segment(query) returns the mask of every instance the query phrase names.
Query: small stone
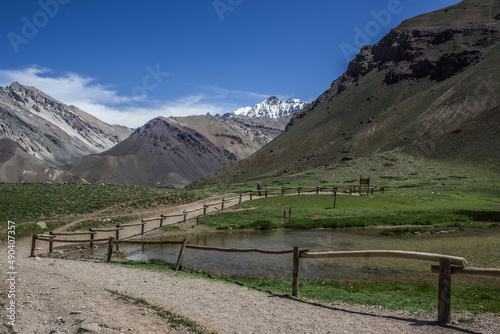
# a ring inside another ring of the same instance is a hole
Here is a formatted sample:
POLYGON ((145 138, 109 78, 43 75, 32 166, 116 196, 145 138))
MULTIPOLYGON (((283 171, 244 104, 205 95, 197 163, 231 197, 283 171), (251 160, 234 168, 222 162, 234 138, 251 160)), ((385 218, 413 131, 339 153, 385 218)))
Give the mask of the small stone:
POLYGON ((46 229, 47 227, 46 222, 41 221, 36 223, 41 229, 46 229))
POLYGON ((99 332, 99 325, 96 323, 91 323, 89 324, 84 324, 79 327, 78 332, 88 332, 92 333, 95 332, 95 333, 99 332))

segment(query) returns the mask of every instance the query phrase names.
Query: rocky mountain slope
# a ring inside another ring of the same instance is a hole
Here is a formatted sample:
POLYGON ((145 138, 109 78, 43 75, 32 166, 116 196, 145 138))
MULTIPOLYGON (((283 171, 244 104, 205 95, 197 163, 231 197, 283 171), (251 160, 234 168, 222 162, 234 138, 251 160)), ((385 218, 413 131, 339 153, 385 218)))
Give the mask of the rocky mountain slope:
POLYGON ((472 162, 490 168, 500 169, 500 89, 500 65, 500 2, 496 0, 465 0, 459 4, 405 21, 373 46, 365 46, 348 67, 345 73, 332 83, 331 87, 308 106, 294 115, 285 132, 251 157, 211 175, 205 182, 223 182, 324 166, 348 159, 365 159, 377 153, 398 150, 407 154, 432 159, 445 160, 455 163, 472 162))
POLYGON ((198 132, 163 117, 159 117, 152 120, 138 129, 128 138, 105 152, 84 157, 73 164, 70 170, 73 174, 77 175, 92 183, 106 183, 132 185, 181 187, 235 161, 237 156, 227 151, 222 151, 204 136, 198 132))
POLYGON ((168 120, 173 123, 190 128, 197 131, 207 138, 223 151, 226 150, 234 154, 238 160, 246 158, 257 151, 283 132, 291 116, 286 116, 278 118, 259 117, 241 116, 229 114, 223 116, 218 118, 210 116, 170 117, 168 120))
POLYGON ((84 182, 81 179, 68 172, 35 157, 24 150, 18 143, 11 139, 7 138, 0 138, 0 182, 54 182, 58 183, 65 182, 84 182))
POLYGON ((276 96, 272 96, 262 102, 257 104, 253 107, 245 107, 235 110, 230 114, 242 116, 256 117, 279 118, 293 115, 295 113, 301 110, 308 105, 308 103, 300 100, 291 98, 286 101, 280 101, 276 96))
POLYGON ((0 87, 0 138, 6 139, 0 153, 3 157, 0 166, 3 172, 1 180, 6 182, 29 181, 44 181, 59 182, 84 179, 90 182, 143 185, 182 186, 234 161, 245 159, 281 133, 292 116, 271 118, 267 116, 289 115, 305 103, 290 99, 286 104, 272 97, 254 107, 260 116, 251 116, 227 114, 222 117, 200 116, 161 118, 153 120, 132 134, 132 130, 121 126, 109 125, 73 106, 65 105, 33 87, 27 87, 15 83, 8 87, 0 87), (130 135, 127 141, 115 147, 130 135))
POLYGON ((33 87, 26 87, 16 83, 6 87, 0 87, 0 138, 8 138, 18 143, 25 152, 48 163, 60 166, 70 163, 85 155, 100 152, 110 148, 129 136, 132 131, 126 127, 107 124, 73 106, 69 106, 58 101, 33 87))

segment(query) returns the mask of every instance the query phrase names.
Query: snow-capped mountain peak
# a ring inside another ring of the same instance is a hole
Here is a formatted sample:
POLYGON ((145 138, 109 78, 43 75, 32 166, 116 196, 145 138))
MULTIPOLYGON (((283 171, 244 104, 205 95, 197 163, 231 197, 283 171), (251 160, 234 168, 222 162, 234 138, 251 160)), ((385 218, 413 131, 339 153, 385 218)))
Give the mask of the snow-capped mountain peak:
POLYGON ((274 96, 272 96, 262 102, 257 104, 253 107, 244 107, 239 109, 232 112, 232 114, 237 115, 242 115, 252 117, 259 117, 278 118, 291 115, 307 106, 309 103, 296 99, 290 98, 286 101, 282 101, 274 96))

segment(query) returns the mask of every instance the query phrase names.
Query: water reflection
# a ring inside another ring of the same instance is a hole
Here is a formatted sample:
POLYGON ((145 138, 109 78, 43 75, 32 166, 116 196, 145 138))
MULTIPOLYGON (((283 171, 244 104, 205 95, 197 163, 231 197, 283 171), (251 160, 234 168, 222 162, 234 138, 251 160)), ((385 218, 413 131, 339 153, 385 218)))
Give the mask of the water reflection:
MULTIPOLYGON (((181 240, 186 237, 190 244, 234 248, 258 248, 272 250, 291 249, 295 246, 313 251, 384 250, 403 250, 425 252, 465 257, 471 266, 500 268, 500 228, 450 234, 418 236, 389 237, 380 235, 376 229, 354 229, 332 230, 252 232, 225 232, 171 237, 167 240, 181 240)), ((343 283, 375 283, 379 282, 408 283, 436 283, 438 275, 430 273, 431 262, 398 259, 376 258, 350 258, 346 259, 301 259, 300 270, 300 279, 312 281, 333 281, 343 283)), ((187 249, 183 262, 184 268, 228 275, 239 275, 257 277, 291 278, 292 254, 274 255, 255 253, 233 253, 187 249)), ((157 259, 172 263, 177 261, 180 245, 160 245, 154 246, 124 245, 119 248, 124 251, 127 259, 139 261, 157 259)), ((473 278, 456 276, 453 283, 468 284, 476 284, 500 288, 500 279, 473 278)))

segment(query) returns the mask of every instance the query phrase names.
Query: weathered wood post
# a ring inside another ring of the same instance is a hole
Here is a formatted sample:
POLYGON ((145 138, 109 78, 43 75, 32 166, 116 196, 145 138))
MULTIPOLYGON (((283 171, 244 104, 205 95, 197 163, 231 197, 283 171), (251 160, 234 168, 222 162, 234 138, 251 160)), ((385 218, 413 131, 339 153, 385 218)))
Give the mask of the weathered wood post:
POLYGON ((184 217, 183 221, 186 222, 187 218, 187 214, 186 210, 183 211, 184 217))
POLYGON ((336 206, 337 190, 337 187, 334 187, 334 202, 333 207, 335 210, 336 206))
POLYGON ((242 202, 242 196, 244 195, 240 194, 239 197, 239 204, 243 203, 242 202))
POLYGON ((207 210, 208 206, 207 204, 204 204, 203 209, 203 215, 206 215, 207 214, 207 210))
POLYGON ((439 264, 440 262, 439 271, 439 284, 438 307, 438 322, 442 324, 446 324, 450 322, 451 310, 450 312, 451 306, 451 259, 441 258, 439 264))
POLYGON ((291 206, 288 212, 289 216, 289 223, 291 219, 291 213, 292 209, 291 206))
POLYGON ((31 249, 30 257, 35 257, 36 241, 38 237, 38 235, 37 234, 33 234, 32 238, 31 249))
POLYGON ((162 213, 160 216, 160 223, 159 227, 161 228, 163 225, 163 221, 165 218, 162 213))
POLYGON ((316 195, 320 194, 319 193, 319 191, 320 187, 318 186, 316 186, 316 195))
POLYGON ((93 249, 94 245, 94 241, 93 243, 94 237, 94 233, 91 232, 89 228, 90 236, 90 249, 93 249))
MULTIPOLYGON (((52 254, 53 252, 53 243, 52 238, 50 238, 49 245, 49 254, 52 254)), ((53 235, 53 234, 52 230, 50 233, 49 231, 49 235, 53 235)))
POLYGON ((268 195, 268 191, 266 188, 265 192, 265 196, 267 199, 268 195))
POLYGON ((147 223, 142 223, 141 226, 141 235, 144 235, 145 225, 147 223))
POLYGON ((281 191, 282 192, 282 196, 284 196, 285 191, 285 187, 283 185, 281 191))
POLYGON ((175 271, 182 269, 182 262, 185 251, 188 241, 187 239, 184 239, 182 244, 180 252, 178 258, 176 266, 175 271))
POLYGON ((299 247, 295 246, 294 245, 293 252, 293 263, 292 284, 292 296, 297 297, 298 297, 298 290, 299 284, 298 280, 299 272, 299 264, 300 252, 299 247))
POLYGON ((300 197, 301 193, 301 187, 298 187, 298 194, 300 197))
POLYGON ((109 237, 108 251, 107 256, 107 262, 110 262, 111 260, 113 249, 114 239, 113 237, 109 237))
POLYGON ((252 200, 253 196, 253 190, 250 194, 250 202, 252 200))
POLYGON ((225 199, 222 199, 221 209, 223 212, 224 208, 225 199))
POLYGON ((116 224, 115 228, 116 226, 115 239, 118 240, 119 240, 119 232, 120 224, 116 224))

